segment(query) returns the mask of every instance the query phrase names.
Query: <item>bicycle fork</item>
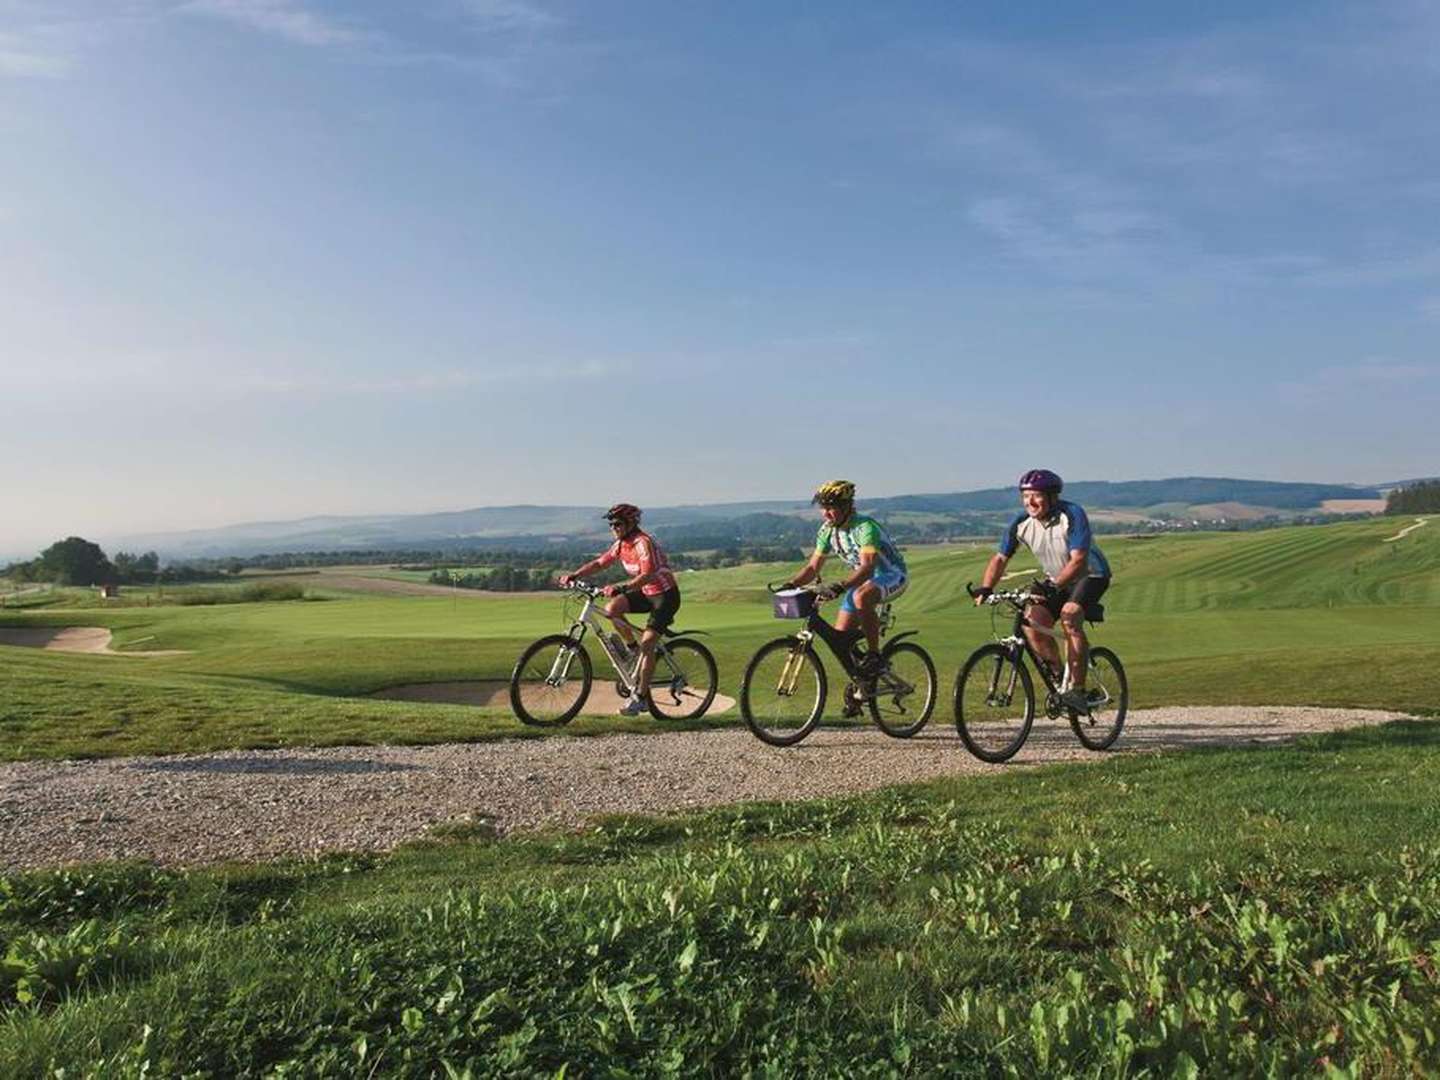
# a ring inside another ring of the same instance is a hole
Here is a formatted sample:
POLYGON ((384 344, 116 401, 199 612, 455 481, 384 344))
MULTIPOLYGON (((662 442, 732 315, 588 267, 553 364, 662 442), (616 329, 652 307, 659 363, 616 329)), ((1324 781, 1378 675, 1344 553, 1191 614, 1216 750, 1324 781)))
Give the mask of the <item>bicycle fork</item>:
POLYGON ((580 647, 579 639, 572 638, 573 648, 562 648, 557 654, 553 662, 549 673, 544 681, 548 685, 555 687, 560 686, 567 681, 570 666, 580 647))
POLYGON ((794 695, 799 676, 803 669, 805 655, 811 643, 811 636, 806 632, 797 635, 795 646, 791 649, 781 670, 776 689, 778 696, 789 697, 794 695))
POLYGON ((1019 676, 1019 659, 1013 652, 1008 655, 996 658, 995 668, 990 681, 986 701, 987 707, 1008 707, 1012 701, 1019 676), (1002 672, 1008 670, 1008 677, 1002 691, 1000 685, 1002 672))

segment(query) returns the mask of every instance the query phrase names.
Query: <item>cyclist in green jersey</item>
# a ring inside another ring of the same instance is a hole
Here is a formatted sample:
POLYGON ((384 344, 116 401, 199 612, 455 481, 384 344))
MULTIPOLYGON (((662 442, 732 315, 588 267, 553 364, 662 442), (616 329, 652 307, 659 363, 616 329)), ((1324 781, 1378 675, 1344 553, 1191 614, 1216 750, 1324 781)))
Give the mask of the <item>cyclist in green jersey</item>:
POLYGON ((816 578, 828 556, 837 554, 852 572, 842 581, 824 586, 817 594, 824 600, 845 594, 834 625, 841 631, 850 630, 858 620, 870 649, 861 661, 860 674, 872 678, 884 669, 879 642, 879 605, 902 595, 909 581, 903 556, 880 524, 872 518, 854 512, 855 484, 842 479, 823 483, 811 499, 821 507, 823 522, 817 534, 816 547, 807 564, 788 584, 799 587, 816 578))

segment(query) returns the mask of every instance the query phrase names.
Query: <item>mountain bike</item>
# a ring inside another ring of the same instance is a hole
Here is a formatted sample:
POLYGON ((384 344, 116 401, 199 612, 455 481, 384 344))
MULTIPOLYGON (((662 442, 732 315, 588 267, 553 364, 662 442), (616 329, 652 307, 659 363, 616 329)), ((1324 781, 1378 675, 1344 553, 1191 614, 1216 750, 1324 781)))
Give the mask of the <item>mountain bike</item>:
MULTIPOLYGON (((917 643, 905 640, 918 631, 901 632, 880 650, 887 667, 872 680, 859 675, 859 666, 864 654, 856 649, 864 634, 859 628, 840 632, 818 614, 815 586, 782 591, 773 584, 767 587, 775 599, 777 616, 807 620, 795 635, 777 638, 761 646, 749 662, 742 678, 739 699, 741 713, 754 736, 773 746, 796 745, 816 727, 825 709, 829 679, 813 644, 817 637, 828 646, 850 679, 843 692, 843 716, 854 717, 866 709, 880 730, 895 738, 910 738, 923 728, 933 711, 937 690, 936 670, 928 653, 917 643)), ((895 623, 890 603, 883 603, 879 612, 882 637, 895 623)))
MULTIPOLYGON (((593 663, 583 642, 587 632, 594 634, 615 672, 617 693, 623 698, 635 693, 641 652, 627 645, 618 633, 606 627, 611 621, 597 605, 603 590, 582 581, 574 581, 567 587, 585 598, 567 633, 544 636, 523 650, 510 677, 509 692, 511 707, 520 721, 533 726, 559 726, 567 723, 581 711, 592 689, 593 663)), ((650 711, 657 720, 688 720, 702 716, 714 701, 718 681, 717 663, 708 647, 692 638, 701 631, 682 632, 666 629, 657 643, 649 700, 650 711)))
MULTIPOLYGON (((1045 714, 1053 720, 1064 713, 1082 746, 1100 752, 1112 746, 1121 733, 1128 706, 1128 682, 1119 658, 1110 648, 1090 647, 1086 679, 1087 708, 1083 712, 1064 706, 1059 698, 1072 687, 1068 663, 1059 674, 1036 651, 1023 631, 1028 627, 1051 635, 1064 644, 1064 636, 1059 627, 1042 627, 1028 621, 1026 610, 1043 599, 1029 591, 995 591, 986 598, 986 605, 1008 604, 1015 610, 1011 633, 976 649, 963 665, 956 679, 954 702, 957 731, 968 749, 980 760, 996 764, 1008 760, 1024 745, 1035 716, 1036 691, 1024 661, 1027 656, 1045 684, 1045 714)), ((974 598, 978 592, 967 582, 967 592, 974 598)))

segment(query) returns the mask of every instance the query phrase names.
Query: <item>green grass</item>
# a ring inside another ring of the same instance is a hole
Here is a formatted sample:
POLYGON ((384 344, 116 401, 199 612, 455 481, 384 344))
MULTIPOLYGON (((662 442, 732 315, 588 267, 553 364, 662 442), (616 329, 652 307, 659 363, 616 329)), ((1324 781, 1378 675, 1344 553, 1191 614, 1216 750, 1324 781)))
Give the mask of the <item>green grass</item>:
MULTIPOLYGON (((362 696, 400 683, 505 678, 526 642, 569 625, 561 596, 408 597, 322 592, 306 602, 0 611, 0 625, 103 625, 112 629, 118 649, 189 650, 185 656, 163 658, 61 657, 1 646, 0 756, 12 759, 280 745, 486 739, 523 733, 507 710, 373 702, 362 696)), ((1127 665, 1135 707, 1177 703, 1369 705, 1413 711, 1440 700, 1440 668, 1432 660, 1440 597, 1440 522, 1390 544, 1396 521, 1384 520, 1238 534, 1183 534, 1144 539, 1104 538, 1117 578, 1105 601, 1110 616, 1092 638, 1117 650, 1127 665)), ((963 584, 980 576, 990 544, 911 550, 912 587, 897 605, 901 629, 919 629, 947 687, 965 656, 992 633, 991 616, 966 602, 963 584)), ((722 689, 733 695, 746 660, 763 641, 794 629, 771 618, 763 585, 795 570, 787 563, 681 574, 685 598, 678 625, 706 631, 720 664, 722 689)), ((615 721, 580 717, 559 735, 616 730, 615 721)))
MULTIPOLYGON (((0 877, 0 1076, 55 1075, 658 1075, 1420 1075, 1440 1071, 1440 720, 1418 720, 1265 748, 1115 757, 1033 771, 1004 770, 846 799, 734 807, 686 817, 612 819, 591 832, 505 839, 462 829, 395 853, 190 871, 120 864, 0 877)), ((502 676, 525 641, 565 625, 559 597, 471 600, 338 595, 322 602, 0 613, 0 625, 109 625, 120 645, 193 650, 176 658, 77 657, 0 647, 0 749, 14 759, 253 746, 474 739, 531 734, 502 712, 378 701, 357 696, 390 683, 502 676)), ((1126 658, 1137 706, 1174 702, 1378 704, 1436 716, 1440 525, 1387 545, 1394 521, 1268 532, 1104 541, 1118 574, 1100 639, 1126 658)), ((913 587, 898 609, 937 656, 944 681, 990 630, 989 615, 961 602, 989 547, 912 551, 913 587)), ((728 687, 757 644, 787 628, 771 619, 762 586, 791 567, 743 567, 686 575, 681 623, 709 630, 728 687)), ((616 730, 619 721, 582 718, 566 734, 616 730)))
POLYGON ((1204 751, 957 779, 854 799, 739 807, 665 820, 617 819, 586 835, 545 835, 503 842, 462 834, 383 857, 340 856, 309 862, 187 872, 121 865, 0 878, 0 1075, 100 1074, 293 1075, 647 1075, 671 1072, 768 1075, 1244 1075, 1304 1072, 1407 1076, 1440 1069, 1435 1016, 1440 1005, 1440 722, 1414 722, 1254 751, 1204 751))

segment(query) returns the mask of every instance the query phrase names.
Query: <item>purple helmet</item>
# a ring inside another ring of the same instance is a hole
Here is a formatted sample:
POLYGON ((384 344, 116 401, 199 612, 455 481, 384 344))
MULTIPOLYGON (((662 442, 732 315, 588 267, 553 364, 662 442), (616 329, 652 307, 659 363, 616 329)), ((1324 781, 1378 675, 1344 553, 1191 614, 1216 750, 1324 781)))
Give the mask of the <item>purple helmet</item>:
POLYGON ((1032 489, 1057 495, 1063 490, 1063 481, 1059 475, 1047 469, 1033 469, 1025 472, 1021 477, 1018 485, 1020 490, 1032 489))

